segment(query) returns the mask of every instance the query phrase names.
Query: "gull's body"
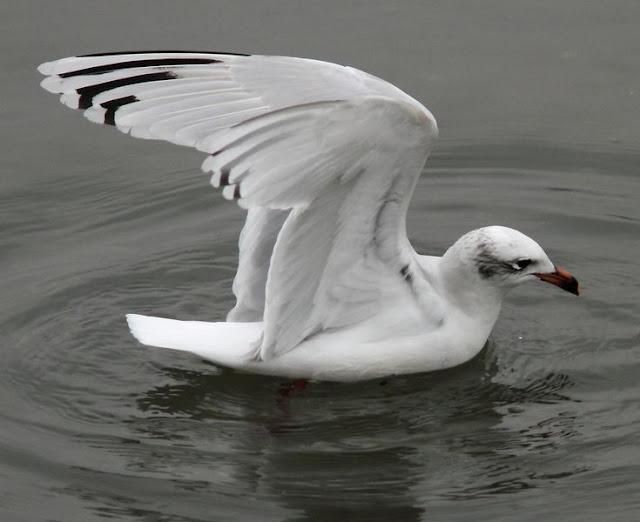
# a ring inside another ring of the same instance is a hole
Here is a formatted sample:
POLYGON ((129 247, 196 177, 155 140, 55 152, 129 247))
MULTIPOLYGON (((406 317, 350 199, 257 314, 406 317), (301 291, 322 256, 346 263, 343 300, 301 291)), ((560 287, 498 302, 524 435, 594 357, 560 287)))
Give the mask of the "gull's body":
POLYGON ((237 301, 226 322, 213 323, 184 321, 128 315, 130 330, 144 344, 192 352, 223 365, 257 373, 331 380, 354 380, 447 368, 465 362, 481 351, 495 323, 506 291, 521 282, 537 277, 577 293, 577 282, 567 273, 555 267, 537 243, 519 232, 503 227, 485 227, 462 236, 442 257, 420 256, 411 247, 406 236, 405 217, 413 190, 437 135, 436 121, 425 107, 392 85, 362 71, 324 62, 294 58, 181 52, 115 53, 69 58, 41 65, 45 89, 62 94, 64 104, 83 109, 91 121, 115 125, 132 136, 170 141, 209 153, 202 169, 212 173, 212 185, 223 187, 223 195, 249 210, 240 239, 240 261, 233 288, 237 301))
MULTIPOLYGON (((384 302, 370 317, 349 326, 323 331, 302 342, 293 349, 273 358, 257 361, 253 360, 253 347, 263 331, 263 322, 241 323, 215 323, 192 321, 177 321, 139 316, 129 316, 129 323, 133 334, 147 344, 189 351, 226 366, 258 373, 310 379, 346 381, 380 377, 387 375, 437 370, 461 364, 476 355, 485 344, 500 310, 500 299, 492 295, 479 314, 470 314, 446 302, 443 296, 432 296, 430 302, 438 307, 424 309, 411 293, 410 286, 402 279, 402 284, 386 295, 384 302), (210 343, 210 339, 225 339, 225 346, 210 343)), ((436 275, 441 258, 419 256, 417 261, 425 266, 429 275, 436 275)))

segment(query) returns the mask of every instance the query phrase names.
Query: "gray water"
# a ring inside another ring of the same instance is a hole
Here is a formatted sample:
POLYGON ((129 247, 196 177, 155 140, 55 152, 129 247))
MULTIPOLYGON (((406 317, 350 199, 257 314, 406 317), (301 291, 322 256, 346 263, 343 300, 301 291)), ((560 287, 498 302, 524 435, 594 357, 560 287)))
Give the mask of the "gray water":
POLYGON ((640 4, 636 1, 509 1, 319 2, 267 1, 5 1, 0 4, 1 67, 0 136, 0 521, 191 521, 470 520, 631 521, 640 519, 640 350, 638 166, 640 162, 640 4), (449 371, 355 384, 314 384, 282 405, 276 401, 281 380, 228 372, 189 355, 141 347, 129 336, 122 314, 134 312, 218 321, 232 305, 231 286, 243 213, 214 192, 199 171, 200 154, 166 144, 136 140, 86 122, 39 88, 35 66, 44 60, 80 53, 143 48, 206 49, 298 55, 353 65, 388 79, 426 104, 438 118, 442 137, 417 190, 409 214, 410 237, 421 253, 440 253, 463 232, 480 225, 505 224, 528 233, 582 282, 583 296, 576 298, 546 284, 524 286, 512 294, 485 351, 470 363, 449 371))

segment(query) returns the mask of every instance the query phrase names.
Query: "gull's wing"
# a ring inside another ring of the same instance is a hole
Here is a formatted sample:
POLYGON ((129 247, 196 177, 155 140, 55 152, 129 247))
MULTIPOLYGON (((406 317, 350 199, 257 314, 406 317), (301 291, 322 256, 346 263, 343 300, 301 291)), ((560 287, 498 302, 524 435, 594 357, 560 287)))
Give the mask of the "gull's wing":
POLYGON ((264 250, 273 249, 268 274, 261 355, 264 359, 290 350, 307 337, 323 329, 366 318, 380 298, 381 289, 407 288, 416 282, 408 276, 414 263, 404 226, 409 199, 438 129, 429 111, 394 86, 356 69, 312 60, 282 57, 224 55, 219 53, 154 52, 111 54, 68 58, 41 65, 40 71, 48 75, 42 87, 61 94, 63 103, 83 110, 90 120, 113 125, 138 137, 163 139, 210 153, 202 168, 213 173, 212 185, 223 186, 224 196, 251 210, 235 291, 237 296, 247 290, 248 302, 261 300, 249 287, 263 276, 251 277, 251 268, 243 269, 243 260, 263 248, 263 254, 256 257, 264 275, 264 250), (260 213, 274 211, 266 239, 258 242, 260 213), (272 248, 274 223, 286 219, 272 248))
POLYGON ((233 292, 236 298, 236 304, 227 316, 227 321, 236 322, 251 322, 263 320, 264 312, 266 283, 273 249, 279 232, 289 213, 289 210, 278 210, 261 207, 248 208, 246 220, 239 238, 239 258, 238 267, 233 284, 233 292))
POLYGON ((61 94, 61 102, 72 108, 85 110, 85 116, 93 122, 114 125, 135 137, 165 140, 211 152, 200 143, 203 138, 253 116, 303 103, 350 98, 375 94, 400 99, 421 107, 417 102, 391 84, 356 69, 316 60, 273 56, 252 56, 205 52, 151 51, 152 52, 109 53, 65 58, 43 64, 37 69, 48 77, 41 84, 48 91, 61 94))

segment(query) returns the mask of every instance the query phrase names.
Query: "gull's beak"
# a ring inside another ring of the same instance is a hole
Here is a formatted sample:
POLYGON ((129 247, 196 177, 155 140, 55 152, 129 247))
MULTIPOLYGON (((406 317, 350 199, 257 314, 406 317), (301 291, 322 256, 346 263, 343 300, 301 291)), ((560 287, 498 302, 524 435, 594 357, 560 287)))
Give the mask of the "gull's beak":
POLYGON ((575 277, 572 274, 560 267, 555 266, 555 271, 550 273, 535 273, 533 274, 541 280, 555 285, 575 295, 579 295, 579 284, 575 277))

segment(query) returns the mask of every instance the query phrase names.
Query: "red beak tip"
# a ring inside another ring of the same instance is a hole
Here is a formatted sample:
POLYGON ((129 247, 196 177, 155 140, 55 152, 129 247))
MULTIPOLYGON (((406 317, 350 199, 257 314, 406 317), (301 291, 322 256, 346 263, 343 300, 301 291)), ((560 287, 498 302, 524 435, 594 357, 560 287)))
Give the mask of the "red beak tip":
POLYGON ((555 271, 551 273, 540 273, 534 274, 541 280, 552 284, 560 288, 577 296, 580 295, 579 283, 575 277, 567 271, 559 267, 556 267, 555 271))

